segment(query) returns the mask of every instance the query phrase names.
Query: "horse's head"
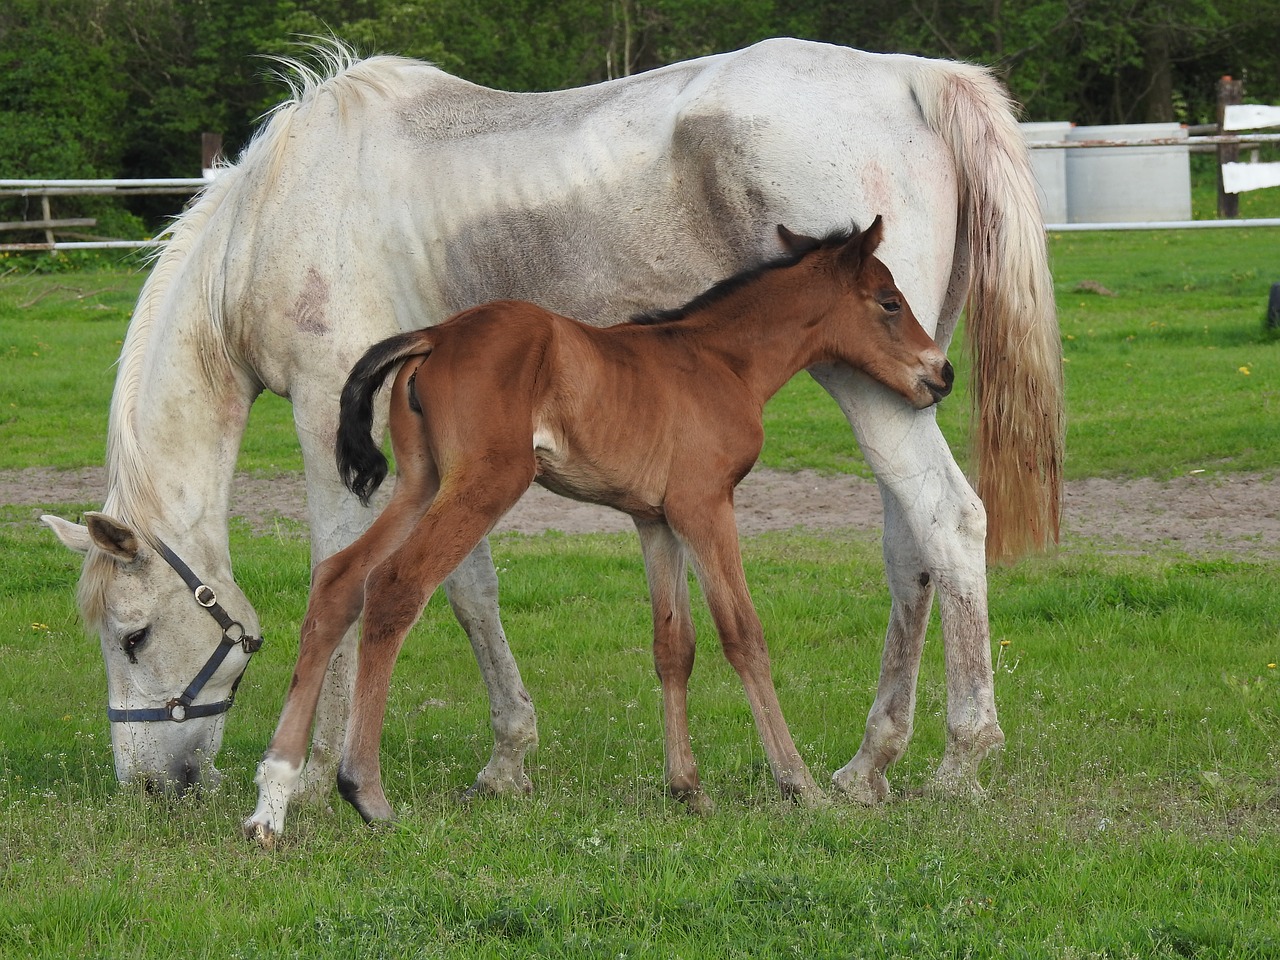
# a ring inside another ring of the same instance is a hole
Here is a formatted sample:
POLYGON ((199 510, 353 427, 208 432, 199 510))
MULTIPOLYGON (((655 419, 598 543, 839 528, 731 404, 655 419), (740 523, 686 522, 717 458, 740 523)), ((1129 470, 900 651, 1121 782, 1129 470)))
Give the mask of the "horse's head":
POLYGON ((249 656, 259 645, 257 616, 225 567, 210 559, 211 553, 186 543, 180 547, 200 572, 198 576, 177 554, 156 540, 149 543, 128 525, 101 513, 89 513, 83 526, 50 515, 42 518, 67 548, 86 556, 79 599, 86 624, 99 633, 108 681, 108 713, 117 778, 122 782, 141 780, 152 790, 180 793, 221 776, 211 764, 221 745, 225 716, 249 656))
POLYGON ((954 370, 941 349, 920 324, 887 267, 874 254, 883 236, 883 221, 879 215, 865 231, 851 233, 845 241, 835 243, 796 234, 779 225, 778 232, 784 246, 793 253, 825 258, 836 294, 837 307, 829 317, 826 330, 828 347, 833 357, 862 370, 902 396, 919 409, 934 405, 950 393, 954 379, 954 370))

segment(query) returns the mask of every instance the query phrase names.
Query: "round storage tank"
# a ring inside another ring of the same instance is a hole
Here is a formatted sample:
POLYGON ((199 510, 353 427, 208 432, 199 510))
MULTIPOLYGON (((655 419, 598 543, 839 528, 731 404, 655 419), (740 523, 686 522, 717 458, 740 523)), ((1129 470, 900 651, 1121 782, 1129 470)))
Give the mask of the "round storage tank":
MULTIPOLYGON (((1069 151, 1059 148, 1043 148, 1029 150, 1032 169, 1036 182, 1044 223, 1049 224, 1060 224, 1068 222, 1067 198, 1065 172, 1065 154, 1069 151)), ((1066 139, 1073 126, 1069 121, 1056 122, 1027 122, 1018 124, 1027 142, 1060 142, 1066 139)))
MULTIPOLYGON (((1065 169, 1069 222, 1077 223, 1170 221, 1191 219, 1190 165, 1188 146, 1158 146, 1075 148, 1066 150, 1065 169)), ((1177 123, 1139 124, 1074 127, 1067 135, 1067 140, 1123 140, 1186 139, 1186 129, 1177 123)))

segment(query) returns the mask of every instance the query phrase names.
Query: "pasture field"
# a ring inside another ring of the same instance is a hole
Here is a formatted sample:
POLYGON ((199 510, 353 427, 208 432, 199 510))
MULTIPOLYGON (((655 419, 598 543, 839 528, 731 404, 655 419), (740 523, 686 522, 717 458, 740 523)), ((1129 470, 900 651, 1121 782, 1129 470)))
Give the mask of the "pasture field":
MULTIPOLYGON (((503 535, 495 543, 507 630, 538 709, 541 745, 530 761, 537 792, 523 801, 457 802, 489 752, 487 704, 467 643, 438 597, 407 644, 395 677, 384 746, 385 782, 400 821, 370 832, 348 806, 296 808, 281 848, 267 854, 240 840, 238 822, 254 807, 253 769, 273 729, 292 667, 308 583, 305 533, 288 521, 263 534, 236 520, 231 541, 239 580, 258 608, 268 643, 253 661, 228 722, 218 790, 173 803, 117 787, 112 773, 100 652, 79 624, 73 597, 79 564, 34 520, 40 509, 0 507, 0 957, 777 957, 1276 958, 1280 947, 1280 545, 1261 543, 1247 555, 1068 541, 1057 554, 991 571, 990 596, 997 697, 1008 747, 983 767, 984 802, 949 801, 918 795, 941 751, 945 687, 936 622, 925 650, 914 744, 890 775, 896 799, 880 808, 793 809, 776 800, 741 687, 698 609, 703 648, 690 696, 694 745, 717 812, 697 819, 662 797, 660 700, 648 650, 649 612, 634 536, 503 535)), ((1052 238, 1068 380, 1070 477, 1172 477, 1193 470, 1273 474, 1280 461, 1280 342, 1262 334, 1267 288, 1280 277, 1275 230, 1070 235, 1052 238)), ((889 605, 877 542, 870 534, 786 532, 747 538, 743 549, 792 732, 820 783, 855 752, 873 693, 889 605)), ((141 275, 115 272, 0 277, 0 469, 100 464, 113 364, 141 275)), ((769 408, 767 465, 863 472, 835 405, 801 376, 769 408)), ((240 466, 267 475, 299 466, 286 403, 268 397, 256 407, 240 466)), ((938 413, 958 450, 964 441, 963 357, 960 393, 938 413)), ((43 509, 71 516, 97 503, 48 504, 43 509)))

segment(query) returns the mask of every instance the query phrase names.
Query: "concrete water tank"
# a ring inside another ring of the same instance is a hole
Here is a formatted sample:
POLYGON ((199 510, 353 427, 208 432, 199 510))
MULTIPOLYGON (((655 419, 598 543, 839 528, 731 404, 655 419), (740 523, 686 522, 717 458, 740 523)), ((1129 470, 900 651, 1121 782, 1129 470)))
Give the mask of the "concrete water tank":
MULTIPOLYGON (((1065 166, 1066 149, 1030 149, 1030 159, 1045 224, 1059 224, 1067 222, 1068 212, 1065 166)), ((1059 142, 1065 140, 1072 127, 1071 122, 1026 122, 1019 125, 1027 142, 1059 142)))
MULTIPOLYGON (((1191 200, 1189 148, 1185 145, 1160 146, 1076 148, 1064 150, 1068 217, 1072 223, 1168 221, 1191 220, 1191 200)), ((1186 139, 1187 129, 1176 123, 1139 124, 1074 127, 1067 135, 1067 140, 1113 140, 1186 139)))

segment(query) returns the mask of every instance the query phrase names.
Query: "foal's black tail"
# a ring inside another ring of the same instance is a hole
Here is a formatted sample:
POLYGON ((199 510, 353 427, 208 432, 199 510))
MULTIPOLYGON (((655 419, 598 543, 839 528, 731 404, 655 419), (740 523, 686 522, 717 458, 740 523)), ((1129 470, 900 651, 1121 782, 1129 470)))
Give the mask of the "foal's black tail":
POLYGON ((372 435, 374 396, 385 380, 388 370, 411 356, 430 353, 432 345, 429 328, 398 335, 382 341, 370 348, 354 366, 342 390, 336 444, 337 469, 343 482, 366 506, 388 473, 387 459, 372 435))

